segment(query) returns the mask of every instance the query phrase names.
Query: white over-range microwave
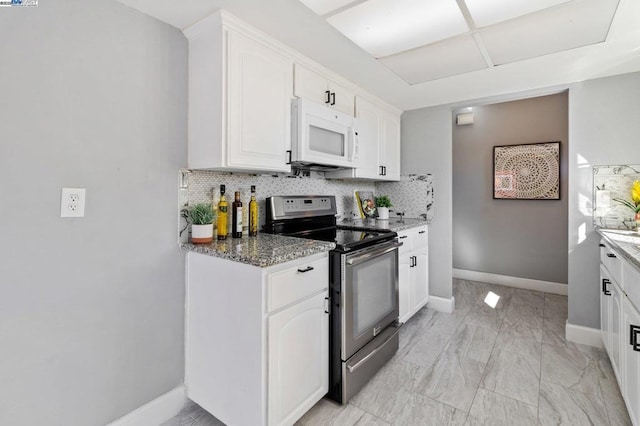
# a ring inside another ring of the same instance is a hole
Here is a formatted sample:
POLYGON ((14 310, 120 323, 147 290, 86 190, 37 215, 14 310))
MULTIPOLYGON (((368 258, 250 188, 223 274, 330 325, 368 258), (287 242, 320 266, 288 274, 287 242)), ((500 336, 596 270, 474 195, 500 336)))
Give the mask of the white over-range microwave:
POLYGON ((334 170, 344 168, 354 168, 358 166, 359 156, 359 149, 357 132, 355 128, 356 120, 352 116, 307 99, 299 98, 292 101, 292 139, 291 164, 315 170, 334 170))

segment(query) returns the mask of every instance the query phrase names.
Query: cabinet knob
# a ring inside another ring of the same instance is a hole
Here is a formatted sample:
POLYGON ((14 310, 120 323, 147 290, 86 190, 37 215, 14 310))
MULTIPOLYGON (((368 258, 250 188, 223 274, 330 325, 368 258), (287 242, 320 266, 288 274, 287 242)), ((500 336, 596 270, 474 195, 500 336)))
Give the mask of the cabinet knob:
POLYGON ((637 334, 638 336, 638 331, 640 331, 640 327, 635 325, 630 324, 630 344, 633 348, 634 351, 636 351, 640 352, 640 346, 638 343, 637 334))

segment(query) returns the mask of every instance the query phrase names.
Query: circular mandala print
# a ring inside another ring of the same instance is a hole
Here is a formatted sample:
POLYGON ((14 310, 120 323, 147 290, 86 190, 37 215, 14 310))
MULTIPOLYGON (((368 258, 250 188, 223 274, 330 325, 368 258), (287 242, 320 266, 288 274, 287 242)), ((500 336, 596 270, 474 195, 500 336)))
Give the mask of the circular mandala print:
POLYGON ((494 153, 495 169, 495 175, 494 192, 495 198, 546 199, 559 199, 559 143, 554 143, 495 147, 494 153))

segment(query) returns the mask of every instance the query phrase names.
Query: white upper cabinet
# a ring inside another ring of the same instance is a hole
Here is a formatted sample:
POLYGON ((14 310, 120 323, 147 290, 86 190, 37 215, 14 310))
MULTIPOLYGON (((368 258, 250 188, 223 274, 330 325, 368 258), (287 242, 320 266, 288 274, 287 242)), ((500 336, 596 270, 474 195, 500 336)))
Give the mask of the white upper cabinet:
POLYGON ((360 166, 356 168, 326 173, 326 177, 333 178, 349 178, 396 181, 400 179, 400 114, 392 112, 380 105, 373 103, 357 95, 355 103, 355 107, 357 122, 356 127, 360 153, 360 166))
POLYGON ((354 100, 355 96, 354 92, 326 76, 311 70, 303 65, 296 63, 295 68, 294 91, 294 96, 310 99, 318 103, 323 104, 353 116, 354 112, 354 100))
POLYGON ((382 176, 378 179, 385 180, 396 181, 400 179, 400 166, 401 126, 400 117, 382 110, 380 116, 380 129, 379 150, 379 164, 382 168, 382 176))
POLYGON ((293 59, 264 37, 244 28, 226 14, 219 12, 193 25, 184 32, 189 40, 189 135, 188 168, 239 171, 274 171, 289 172, 288 152, 291 148, 291 105, 293 81, 293 59))

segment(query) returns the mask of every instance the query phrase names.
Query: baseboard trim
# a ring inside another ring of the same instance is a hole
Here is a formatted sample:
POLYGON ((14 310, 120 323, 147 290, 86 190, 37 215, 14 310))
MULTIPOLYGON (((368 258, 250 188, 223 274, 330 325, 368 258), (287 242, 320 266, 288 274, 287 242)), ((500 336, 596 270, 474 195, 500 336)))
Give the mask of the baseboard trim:
POLYGON ((453 268, 453 278, 466 280, 483 282, 511 287, 544 292, 562 295, 568 295, 568 285, 566 284, 539 280, 517 277, 481 272, 453 268))
POLYGON ((453 296, 450 298, 446 298, 435 296, 430 295, 427 307, 434 310, 441 312, 448 313, 453 313, 455 308, 455 299, 453 296))
POLYGON ((153 426, 160 425, 178 414, 185 405, 186 401, 186 393, 184 385, 180 385, 172 390, 110 423, 106 426, 139 426, 144 425, 153 426))
POLYGON ((566 340, 576 343, 600 348, 604 348, 600 329, 591 328, 577 325, 571 324, 567 320, 565 328, 566 340))

